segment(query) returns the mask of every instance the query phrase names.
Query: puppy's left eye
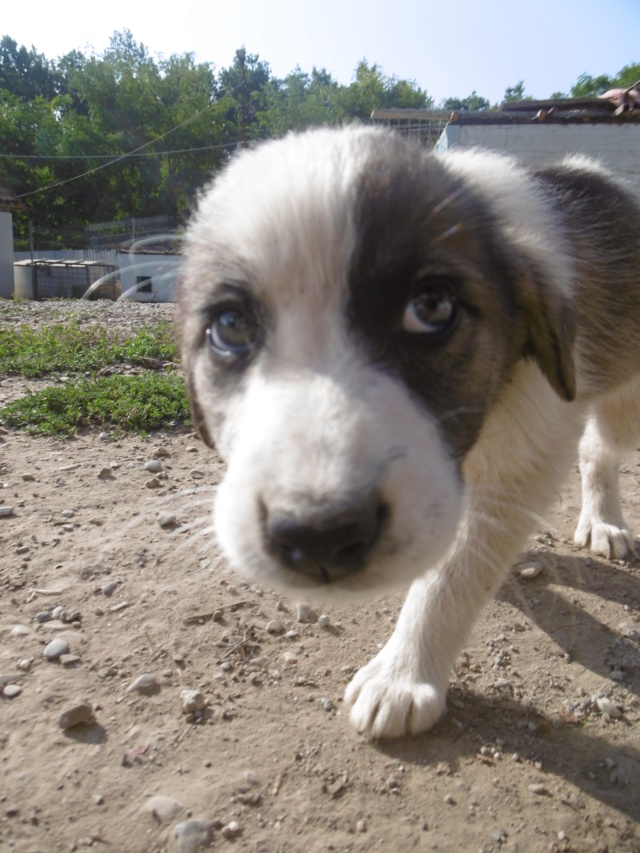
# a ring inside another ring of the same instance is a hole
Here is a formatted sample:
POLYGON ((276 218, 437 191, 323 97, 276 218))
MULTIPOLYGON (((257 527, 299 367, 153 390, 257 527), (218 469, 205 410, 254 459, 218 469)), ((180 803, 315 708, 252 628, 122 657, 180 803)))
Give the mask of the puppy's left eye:
POLYGON ((243 358, 248 356, 259 343, 259 328, 254 318, 240 310, 234 309, 226 309, 216 315, 206 332, 207 342, 215 353, 227 358, 243 358))
POLYGON ((455 323, 458 311, 457 301, 448 284, 438 283, 426 287, 415 295, 407 305, 402 320, 404 330, 411 333, 432 334, 442 333, 451 329, 455 323))

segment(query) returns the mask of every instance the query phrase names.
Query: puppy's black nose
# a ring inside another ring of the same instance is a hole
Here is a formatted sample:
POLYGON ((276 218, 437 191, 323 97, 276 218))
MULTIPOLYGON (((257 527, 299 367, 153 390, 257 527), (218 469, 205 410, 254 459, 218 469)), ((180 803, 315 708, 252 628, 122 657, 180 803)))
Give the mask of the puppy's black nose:
POLYGON ((262 504, 263 529, 267 549, 285 565, 296 572, 328 583, 363 569, 369 555, 380 535, 388 516, 388 508, 377 499, 337 509, 331 506, 316 508, 300 515, 277 513, 270 514, 267 508, 262 504))

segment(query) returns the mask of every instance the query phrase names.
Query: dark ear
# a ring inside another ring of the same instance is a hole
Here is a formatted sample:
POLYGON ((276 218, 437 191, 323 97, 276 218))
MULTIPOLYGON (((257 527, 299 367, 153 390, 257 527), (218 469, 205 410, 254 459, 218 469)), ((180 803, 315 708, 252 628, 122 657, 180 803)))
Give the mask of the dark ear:
POLYGON ((520 269, 518 277, 518 289, 521 305, 525 312, 528 335, 524 353, 535 360, 555 391, 563 400, 572 401, 576 394, 575 366, 573 356, 575 336, 575 326, 568 299, 548 279, 544 273, 531 264, 519 263, 520 269))

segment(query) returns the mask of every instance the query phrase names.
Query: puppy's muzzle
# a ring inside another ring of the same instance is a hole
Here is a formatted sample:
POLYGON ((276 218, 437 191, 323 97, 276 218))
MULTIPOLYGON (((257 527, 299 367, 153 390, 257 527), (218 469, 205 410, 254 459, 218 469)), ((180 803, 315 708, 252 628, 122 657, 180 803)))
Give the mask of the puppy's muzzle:
POLYGON ((330 583, 363 569, 387 522, 389 514, 388 507, 376 497, 345 507, 343 503, 339 508, 332 504, 312 507, 301 513, 270 511, 264 503, 259 503, 265 549, 282 564, 294 572, 325 583, 330 583))

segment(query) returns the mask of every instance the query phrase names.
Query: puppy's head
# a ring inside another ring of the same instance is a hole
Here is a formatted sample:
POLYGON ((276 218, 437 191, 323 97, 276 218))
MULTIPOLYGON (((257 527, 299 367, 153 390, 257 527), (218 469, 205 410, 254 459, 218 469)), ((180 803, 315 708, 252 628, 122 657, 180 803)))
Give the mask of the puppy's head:
POLYGON ((570 397, 571 371, 547 356, 551 340, 562 349, 561 306, 544 280, 504 238, 504 229, 483 194, 439 159, 391 134, 364 129, 314 132, 267 144, 236 159, 205 195, 187 237, 178 316, 188 388, 195 420, 206 443, 215 444, 229 467, 216 499, 215 525, 220 545, 234 567, 268 585, 288 584, 311 590, 376 591, 411 580, 441 558, 455 539, 464 494, 460 468, 517 360, 533 355, 559 391, 570 397))

